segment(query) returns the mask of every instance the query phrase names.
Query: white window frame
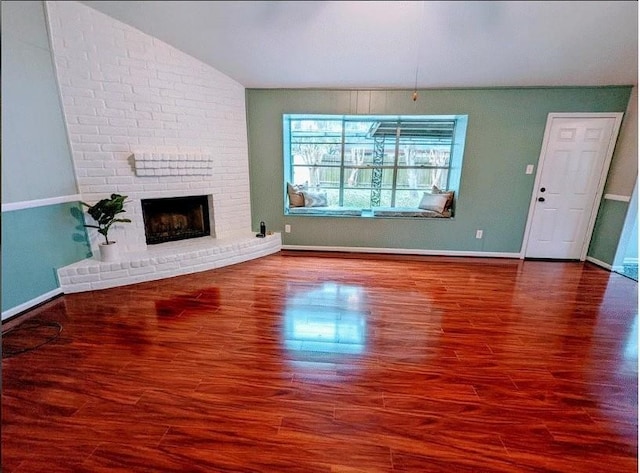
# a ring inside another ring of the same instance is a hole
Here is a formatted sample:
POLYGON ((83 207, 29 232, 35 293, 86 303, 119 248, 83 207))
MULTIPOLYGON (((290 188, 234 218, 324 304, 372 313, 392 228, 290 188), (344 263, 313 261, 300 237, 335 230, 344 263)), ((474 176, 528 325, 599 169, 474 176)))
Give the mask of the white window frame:
MULTIPOLYGON (((349 189, 345 184, 345 175, 346 169, 355 169, 352 163, 347 164, 345 158, 345 141, 344 124, 350 121, 393 122, 405 123, 430 121, 435 122, 454 122, 453 134, 450 146, 448 166, 426 165, 411 166, 406 164, 399 164, 398 155, 398 136, 392 137, 395 141, 395 149, 393 163, 363 165, 361 169, 387 169, 393 173, 392 187, 385 190, 391 193, 391 206, 386 207, 391 210, 397 208, 395 197, 398 191, 408 190, 397 186, 397 175, 399 171, 410 169, 430 169, 441 168, 447 170, 447 179, 445 185, 441 185, 441 189, 457 191, 459 188, 468 116, 464 115, 337 115, 315 114, 283 114, 284 195, 284 215, 327 216, 364 216, 369 217, 376 216, 370 206, 356 207, 335 206, 325 212, 321 210, 316 212, 300 214, 294 209, 289 209, 287 191, 287 183, 300 184, 293 182, 293 168, 299 165, 293 162, 291 138, 291 121, 302 120, 329 120, 342 122, 342 136, 339 142, 333 142, 340 149, 338 158, 334 166, 329 166, 325 163, 317 166, 323 168, 334 167, 340 171, 339 188, 339 204, 344 202, 344 191, 349 189)), ((423 188, 410 189, 419 192, 430 192, 431 188, 423 188)), ((423 216, 416 212, 407 212, 407 216, 423 216)), ((399 212, 396 216, 406 216, 399 212)), ((419 202, 415 203, 417 211, 419 202)))

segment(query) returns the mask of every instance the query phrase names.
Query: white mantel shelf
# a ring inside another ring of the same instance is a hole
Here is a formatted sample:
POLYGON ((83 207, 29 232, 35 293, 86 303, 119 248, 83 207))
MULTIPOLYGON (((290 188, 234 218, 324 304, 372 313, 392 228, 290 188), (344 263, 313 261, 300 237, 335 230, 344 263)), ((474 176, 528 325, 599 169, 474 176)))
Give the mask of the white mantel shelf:
POLYGON ((257 238, 254 232, 246 235, 221 239, 206 237, 154 245, 143 251, 123 254, 118 262, 102 262, 94 257, 57 269, 61 290, 65 293, 72 293, 99 290, 161 279, 219 268, 266 256, 280 251, 282 246, 281 233, 275 233, 264 238, 257 238))

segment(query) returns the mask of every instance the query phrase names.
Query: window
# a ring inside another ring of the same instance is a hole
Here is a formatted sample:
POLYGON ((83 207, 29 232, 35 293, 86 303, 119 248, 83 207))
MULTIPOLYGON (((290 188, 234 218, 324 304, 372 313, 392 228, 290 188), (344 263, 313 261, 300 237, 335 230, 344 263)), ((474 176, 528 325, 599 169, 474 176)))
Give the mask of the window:
MULTIPOLYGON (((309 192, 320 193, 327 198, 314 214, 321 214, 336 210, 417 209, 424 192, 431 192, 434 185, 442 190, 455 190, 458 186, 467 116, 339 116, 317 115, 283 115, 285 171, 285 182, 306 188, 309 192)), ((298 213, 286 202, 287 213, 298 213)), ((348 215, 361 215, 357 211, 348 215)))

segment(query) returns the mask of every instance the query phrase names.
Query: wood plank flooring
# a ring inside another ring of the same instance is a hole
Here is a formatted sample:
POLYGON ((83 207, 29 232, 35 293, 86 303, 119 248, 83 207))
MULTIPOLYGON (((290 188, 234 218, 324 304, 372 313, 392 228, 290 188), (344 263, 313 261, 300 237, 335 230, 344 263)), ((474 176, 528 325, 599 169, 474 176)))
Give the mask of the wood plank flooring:
POLYGON ((260 259, 212 271, 102 291, 62 296, 19 319, 34 326, 3 335, 3 351, 36 344, 55 329, 37 326, 37 321, 58 322, 64 328, 57 338, 33 351, 2 359, 2 471, 7 473, 40 472, 291 472, 316 473, 425 472, 637 472, 638 423, 637 282, 587 263, 432 257, 393 257, 282 252, 260 259))

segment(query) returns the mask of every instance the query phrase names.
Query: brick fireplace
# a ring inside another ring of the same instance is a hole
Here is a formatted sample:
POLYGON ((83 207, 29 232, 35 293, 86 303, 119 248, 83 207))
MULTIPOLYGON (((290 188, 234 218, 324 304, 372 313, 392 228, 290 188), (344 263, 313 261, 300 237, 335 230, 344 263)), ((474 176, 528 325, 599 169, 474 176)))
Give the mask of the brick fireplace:
MULTIPOLYGON (((127 195, 125 216, 132 222, 115 224, 108 236, 121 247, 121 260, 116 263, 102 263, 95 257, 57 271, 64 292, 98 289, 210 269, 276 252, 281 246, 279 233, 263 239, 256 238, 251 219, 245 97, 244 87, 218 71, 155 38, 77 2, 46 2, 50 24, 53 54, 79 192, 84 202, 93 203, 113 193, 127 195), (152 199, 181 199, 192 196, 206 196, 208 217, 191 212, 156 210, 155 224, 147 223, 142 204, 152 199), (202 223, 201 235, 191 234, 192 238, 176 240, 175 236, 198 220, 202 223), (149 241, 144 230, 152 225, 167 238, 154 237, 149 241)), ((90 228, 89 235, 93 253, 97 256, 98 236, 90 228)))
POLYGON ((212 235, 210 229, 215 227, 211 223, 210 218, 213 214, 209 209, 209 204, 212 199, 205 195, 156 199, 142 199, 141 203, 145 232, 146 243, 150 245, 201 237, 212 235))
MULTIPOLYGON (((147 250, 141 201, 145 199, 157 199, 203 195, 210 196, 210 210, 215 217, 210 231, 218 239, 251 232, 251 221, 245 91, 242 85, 209 66, 153 37, 78 2, 46 2, 51 25, 52 46, 79 191, 84 202, 93 203, 112 193, 127 195, 126 216, 132 219, 132 224, 115 224, 112 237, 129 252, 147 250)), ((97 239, 91 235, 92 248, 97 249, 97 239)))

